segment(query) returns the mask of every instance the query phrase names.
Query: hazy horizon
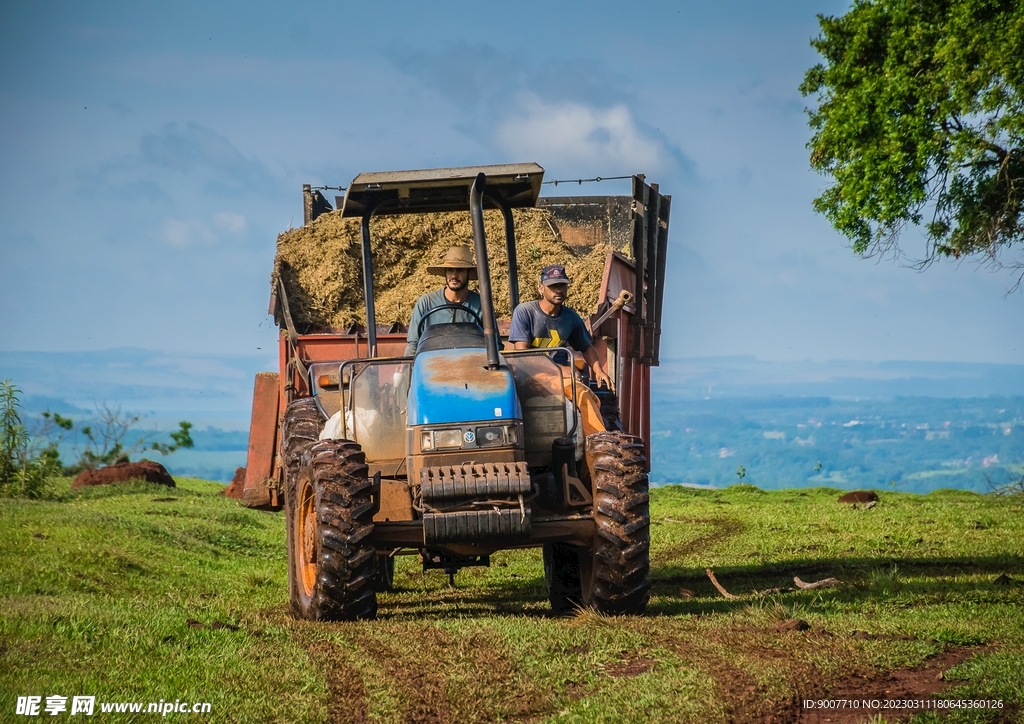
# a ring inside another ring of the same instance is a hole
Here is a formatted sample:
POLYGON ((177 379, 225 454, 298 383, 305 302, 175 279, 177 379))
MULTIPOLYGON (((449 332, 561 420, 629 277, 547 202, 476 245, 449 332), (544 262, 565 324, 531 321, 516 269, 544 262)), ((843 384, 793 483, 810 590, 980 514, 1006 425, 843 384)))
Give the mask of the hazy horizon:
MULTIPOLYGON (((124 409, 144 413, 169 428, 186 417, 197 424, 236 430, 248 428, 254 374, 264 370, 276 371, 277 359, 275 354, 171 354, 134 346, 91 351, 59 352, 0 351, 0 379, 10 378, 23 392, 27 408, 40 413, 44 407, 62 413, 88 414, 98 402, 120 403, 124 409)), ((670 399, 701 399, 705 397, 803 397, 828 396, 840 398, 891 399, 898 396, 971 397, 1024 395, 1024 364, 939 362, 906 360, 871 362, 853 360, 771 361, 748 355, 664 359, 661 366, 652 368, 652 406, 667 404, 670 399)))

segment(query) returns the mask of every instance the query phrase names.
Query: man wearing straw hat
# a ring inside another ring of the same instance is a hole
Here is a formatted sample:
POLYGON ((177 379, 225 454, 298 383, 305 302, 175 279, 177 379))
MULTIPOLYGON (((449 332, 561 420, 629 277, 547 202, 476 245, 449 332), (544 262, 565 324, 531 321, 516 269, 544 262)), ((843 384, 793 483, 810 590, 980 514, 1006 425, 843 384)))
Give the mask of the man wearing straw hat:
MULTIPOLYGON (((469 290, 468 281, 477 278, 476 266, 471 249, 466 246, 455 246, 450 248, 441 263, 426 267, 429 273, 442 276, 445 280, 445 287, 422 295, 414 307, 409 324, 405 356, 415 355, 418 346, 420 322, 429 311, 445 304, 459 304, 474 312, 482 318, 482 309, 479 293, 469 290)), ((453 309, 430 315, 425 326, 449 322, 478 322, 471 313, 453 309)))

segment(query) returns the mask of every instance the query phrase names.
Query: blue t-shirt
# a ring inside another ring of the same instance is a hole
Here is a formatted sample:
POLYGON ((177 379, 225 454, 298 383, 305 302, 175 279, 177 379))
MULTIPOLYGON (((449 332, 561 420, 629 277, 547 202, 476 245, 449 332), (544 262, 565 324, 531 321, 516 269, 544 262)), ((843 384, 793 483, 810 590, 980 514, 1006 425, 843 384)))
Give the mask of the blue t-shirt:
POLYGON ((573 309, 563 306, 558 316, 550 316, 541 309, 539 300, 519 304, 514 311, 509 336, 509 342, 528 342, 531 347, 570 347, 580 353, 592 345, 592 339, 581 318, 573 309))
MULTIPOLYGON (((446 304, 452 304, 445 295, 445 289, 441 288, 421 296, 414 307, 408 327, 406 356, 410 356, 416 353, 419 339, 419 323, 428 311, 446 304)), ((477 322, 477 318, 469 313, 453 309, 439 312, 430 315, 424 329, 435 324, 450 322, 477 322)), ((462 305, 478 314, 482 319, 482 308, 479 294, 475 291, 470 291, 469 295, 462 305)))

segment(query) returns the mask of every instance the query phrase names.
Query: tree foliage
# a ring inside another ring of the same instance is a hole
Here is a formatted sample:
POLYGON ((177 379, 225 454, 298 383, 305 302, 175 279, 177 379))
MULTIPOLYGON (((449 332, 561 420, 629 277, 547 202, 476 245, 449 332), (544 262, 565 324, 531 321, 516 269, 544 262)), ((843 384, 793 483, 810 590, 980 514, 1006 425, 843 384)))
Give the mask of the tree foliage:
POLYGON ((48 441, 47 450, 56 450, 71 437, 84 442, 84 447, 79 447, 78 460, 70 466, 64 468, 65 474, 76 474, 84 470, 130 461, 131 457, 139 455, 150 450, 166 455, 183 448, 192 448, 194 444, 191 435, 192 422, 180 421, 178 430, 169 433, 171 444, 153 440, 160 431, 137 432, 136 428, 142 417, 137 414, 123 412, 120 406, 103 402, 96 405, 96 412, 90 422, 76 425, 72 419, 47 411, 42 414, 43 424, 34 437, 48 441))
POLYGON ((192 448, 194 444, 191 434, 192 422, 180 421, 178 430, 169 433, 170 443, 153 440, 159 431, 139 432, 133 430, 142 417, 122 412, 120 407, 101 403, 91 424, 75 424, 71 418, 46 411, 30 433, 21 419, 20 390, 8 379, 0 382, 0 497, 15 497, 38 498, 46 495, 47 482, 56 476, 77 474, 83 470, 129 461, 129 457, 150 450, 166 455, 183 448, 192 448), (66 467, 61 460, 60 447, 72 436, 84 438, 85 442, 75 463, 66 467))
POLYGON ((21 420, 19 411, 20 405, 19 396, 20 390, 7 379, 0 383, 0 486, 7 486, 13 481, 18 469, 22 453, 27 443, 27 434, 21 420))
POLYGON ((61 473, 61 464, 55 448, 47 448, 40 454, 33 454, 30 445, 30 437, 20 417, 20 390, 8 379, 0 383, 0 497, 15 497, 38 498, 44 496, 47 479, 61 473))
MULTIPOLYGON (((813 136, 809 144, 811 166, 835 180, 813 204, 841 232, 851 239, 854 252, 865 255, 898 249, 899 235, 909 224, 923 229, 929 244, 924 263, 940 258, 979 255, 1005 265, 1007 248, 1024 243, 1024 4, 1019 0, 857 0, 843 17, 818 16, 822 34, 811 42, 825 60, 807 71, 800 92, 817 100, 817 107, 808 110, 813 136)), ((1020 260, 1009 263, 1020 269, 1020 260)))

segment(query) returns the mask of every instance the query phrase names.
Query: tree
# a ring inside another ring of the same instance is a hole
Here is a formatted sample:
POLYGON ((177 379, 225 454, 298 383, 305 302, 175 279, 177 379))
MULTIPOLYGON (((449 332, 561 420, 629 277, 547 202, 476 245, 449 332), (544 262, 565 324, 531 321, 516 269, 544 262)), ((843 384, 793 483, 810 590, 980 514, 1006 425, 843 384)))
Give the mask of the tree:
POLYGON ((20 412, 20 390, 8 379, 0 383, 0 497, 17 497, 38 498, 43 495, 48 478, 60 473, 61 465, 55 450, 47 449, 40 455, 33 455, 30 449, 30 437, 21 421, 20 412))
POLYGON ((192 422, 180 421, 178 430, 168 433, 172 443, 153 441, 158 431, 138 432, 133 430, 142 416, 122 412, 120 407, 100 402, 92 424, 81 424, 77 427, 72 419, 47 410, 31 434, 21 420, 20 390, 8 379, 0 382, 0 497, 16 497, 39 498, 46 494, 47 481, 55 476, 75 474, 83 470, 129 461, 129 456, 151 450, 166 455, 183 448, 192 448, 194 444, 191 434, 192 422), (60 447, 71 435, 80 435, 86 439, 77 462, 70 466, 63 466, 60 455, 60 447))
POLYGON ((909 225, 921 228, 928 242, 922 267, 941 257, 973 257, 1024 269, 1024 256, 1007 262, 1008 247, 1024 243, 1024 4, 1018 0, 857 0, 843 17, 818 16, 822 33, 810 43, 825 59, 807 71, 800 91, 817 99, 817 107, 807 111, 813 136, 809 144, 811 167, 835 180, 814 202, 815 209, 826 216, 836 229, 851 239, 854 252, 865 256, 892 251, 899 255, 899 235, 909 225))
POLYGON ((142 417, 137 414, 122 412, 120 405, 113 406, 103 402, 96 405, 96 412, 90 424, 80 424, 76 427, 72 419, 47 411, 42 414, 42 425, 33 437, 48 440, 48 445, 44 452, 51 451, 53 455, 70 434, 84 438, 84 444, 75 463, 65 469, 66 474, 75 474, 83 470, 130 461, 131 456, 138 455, 150 450, 166 455, 183 448, 192 448, 194 444, 191 435, 192 422, 180 421, 178 431, 170 432, 171 444, 152 440, 161 432, 153 430, 141 433, 135 430, 142 417))
POLYGON ((11 383, 10 379, 6 379, 0 385, 0 487, 4 487, 10 484, 14 479, 19 467, 27 441, 27 434, 22 423, 19 411, 20 403, 19 398, 20 390, 11 383))

